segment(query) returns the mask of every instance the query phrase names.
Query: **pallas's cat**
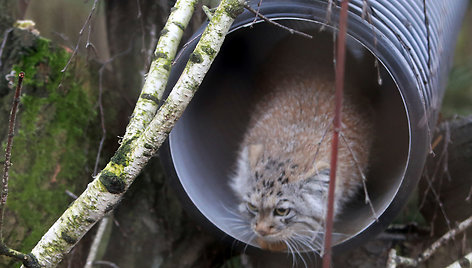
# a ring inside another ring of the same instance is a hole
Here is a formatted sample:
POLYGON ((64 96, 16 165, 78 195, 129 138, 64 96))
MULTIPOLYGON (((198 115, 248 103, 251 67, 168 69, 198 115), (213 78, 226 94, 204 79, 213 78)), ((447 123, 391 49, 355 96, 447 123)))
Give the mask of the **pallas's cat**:
MULTIPOLYGON (((235 171, 231 179, 230 185, 240 202, 238 209, 242 219, 246 221, 253 233, 252 237, 262 248, 280 251, 311 250, 316 251, 320 250, 325 221, 326 205, 330 171, 331 144, 335 103, 334 96, 334 69, 332 63, 332 55, 329 51, 318 60, 312 58, 308 64, 300 53, 295 53, 293 57, 282 55, 286 49, 278 49, 273 53, 278 55, 265 64, 255 86, 258 93, 252 109, 250 121, 241 143, 235 171)), ((373 124, 371 112, 367 101, 357 93, 360 89, 353 89, 353 85, 346 81, 345 94, 342 110, 342 127, 339 141, 335 203, 335 217, 340 213, 344 204, 350 201, 362 185, 362 173, 366 170, 371 146, 373 124)))

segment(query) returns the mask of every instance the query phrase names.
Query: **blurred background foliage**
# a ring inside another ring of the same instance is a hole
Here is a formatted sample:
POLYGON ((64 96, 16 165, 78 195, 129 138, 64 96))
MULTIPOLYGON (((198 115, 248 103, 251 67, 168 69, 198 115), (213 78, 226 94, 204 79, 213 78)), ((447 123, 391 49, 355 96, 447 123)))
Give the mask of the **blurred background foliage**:
POLYGON ((443 116, 447 118, 456 115, 463 115, 463 116, 472 114, 472 8, 470 3, 457 43, 453 67, 450 74, 449 80, 443 102, 442 112, 443 116))

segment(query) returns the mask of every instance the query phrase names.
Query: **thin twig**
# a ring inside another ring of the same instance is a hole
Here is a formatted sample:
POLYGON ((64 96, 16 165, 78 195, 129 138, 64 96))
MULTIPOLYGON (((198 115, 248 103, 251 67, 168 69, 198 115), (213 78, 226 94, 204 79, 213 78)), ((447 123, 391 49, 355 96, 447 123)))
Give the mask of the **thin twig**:
POLYGON ((66 195, 67 195, 73 199, 74 199, 74 200, 78 198, 79 197, 70 191, 69 190, 65 190, 66 195))
MULTIPOLYGON (((442 141, 442 144, 437 161, 434 161, 438 164, 434 167, 433 174, 430 176, 428 173, 428 169, 424 169, 423 177, 428 184, 423 194, 423 197, 420 203, 419 208, 420 209, 424 206, 429 195, 430 190, 431 191, 431 195, 435 198, 449 230, 453 229, 448 218, 442 202, 439 195, 436 191, 434 187, 433 183, 442 184, 443 177, 446 176, 450 182, 451 180, 450 174, 448 168, 448 155, 449 157, 448 147, 451 142, 451 135, 449 123, 445 122, 444 126, 444 130, 442 133, 431 145, 433 149, 438 146, 439 146, 442 141), (439 182, 435 182, 438 178, 439 182)), ((435 221, 431 221, 432 228, 435 221)), ((434 229, 431 228, 433 233, 434 229)))
POLYGON ((22 262, 26 267, 39 267, 37 260, 32 255, 23 253, 10 248, 4 243, 3 236, 3 225, 6 201, 7 202, 8 192, 9 169, 11 166, 11 152, 13 143, 14 133, 16 121, 16 117, 20 100, 21 91, 22 87, 22 84, 25 74, 21 71, 18 76, 18 80, 16 90, 14 96, 11 112, 10 113, 9 126, 5 156, 4 169, 2 182, 2 186, 0 202, 0 255, 8 256, 22 262))
POLYGON ((95 235, 94 239, 90 248, 89 254, 86 261, 84 268, 92 268, 93 265, 98 252, 99 247, 108 225, 109 219, 108 217, 104 217, 100 222, 98 229, 95 235))
POLYGON ((97 102, 98 104, 100 116, 100 120, 102 132, 102 136, 100 140, 95 163, 93 172, 93 176, 97 176, 99 163, 100 158, 107 132, 106 130, 104 109, 102 101, 103 89, 103 72, 108 64, 112 62, 117 58, 131 52, 132 48, 132 44, 131 44, 126 50, 119 53, 115 55, 109 59, 104 63, 102 65, 99 70, 99 93, 97 102))
POLYGON ((103 76, 103 72, 104 68, 109 61, 107 61, 107 62, 103 64, 99 70, 99 90, 98 101, 97 101, 99 109, 100 117, 100 123, 102 131, 102 135, 97 152, 97 154, 93 172, 93 176, 96 176, 98 172, 98 167, 102 149, 106 136, 107 130, 106 132, 105 119, 104 110, 102 102, 103 89, 102 84, 103 76))
POLYGON ((110 267, 115 268, 119 268, 119 266, 112 262, 108 261, 104 261, 100 260, 101 261, 94 261, 93 264, 96 265, 101 265, 110 267))
MULTIPOLYGON (((93 178, 97 175, 98 171, 98 167, 100 160, 100 158, 107 132, 106 130, 104 110, 102 101, 103 89, 103 72, 108 64, 114 61, 118 57, 131 52, 132 44, 128 49, 124 51, 119 53, 112 57, 104 63, 102 65, 99 70, 99 87, 98 104, 100 115, 100 119, 102 131, 102 136, 100 141, 93 172, 93 178)), ((95 264, 94 259, 96 258, 98 247, 103 237, 104 232, 108 223, 108 217, 105 217, 100 221, 99 228, 92 243, 85 267, 90 268, 95 264)))
POLYGON ((361 175, 364 192, 365 198, 365 202, 367 205, 368 203, 371 210, 373 216, 376 222, 378 222, 378 217, 376 212, 374 208, 369 195, 368 192, 366 183, 367 179, 363 171, 362 170, 358 160, 351 147, 347 141, 346 138, 342 132, 340 132, 340 136, 341 136, 349 151, 355 164, 358 169, 358 171, 361 175))
POLYGON ((341 11, 339 21, 338 42, 337 46, 336 61, 335 86, 335 108, 333 133, 331 154, 329 191, 328 196, 326 221, 323 256, 323 268, 329 268, 331 265, 331 246, 334 212, 334 201, 336 178, 337 161, 339 137, 339 133, 341 129, 342 109, 345 65, 346 40, 348 9, 349 0, 344 0, 341 4, 341 11))
POLYGON ((64 68, 60 71, 63 73, 67 70, 70 64, 77 53, 79 48, 80 42, 86 27, 90 24, 91 20, 96 9, 97 8, 98 0, 95 0, 91 10, 83 26, 79 32, 79 36, 74 50, 72 54, 64 68))
POLYGON ((201 37, 203 33, 201 33, 195 36, 190 40, 185 43, 182 47, 182 48, 177 55, 173 61, 172 64, 173 65, 178 61, 190 44, 197 39, 201 37))
POLYGON ((21 71, 18 76, 18 80, 11 111, 10 116, 6 150, 5 151, 4 169, 2 183, 2 187, 0 201, 0 241, 3 242, 3 224, 5 208, 6 203, 8 195, 8 187, 9 173, 9 169, 11 165, 11 153, 13 141, 16 119, 16 115, 18 110, 18 106, 20 101, 20 97, 22 86, 22 84, 25 74, 21 71))
MULTIPOLYGON (((363 0, 362 17, 362 18, 368 22, 371 28, 373 36, 374 46, 375 50, 377 50, 378 44, 378 39, 377 35, 372 18, 372 14, 374 13, 373 7, 370 5, 369 0, 363 0)), ((380 72, 380 64, 377 57, 374 57, 374 66, 377 72, 377 83, 378 85, 382 85, 383 81, 380 72)))
POLYGON ((273 25, 283 29, 286 30, 292 34, 296 34, 306 38, 311 39, 313 38, 313 36, 294 29, 289 27, 287 27, 272 20, 263 15, 246 3, 245 2, 244 6, 247 10, 254 14, 266 22, 273 25))
POLYGON ((262 0, 259 0, 257 7, 256 13, 253 21, 252 24, 256 23, 257 19, 259 16, 260 9, 262 2, 262 0))
POLYGON ((470 217, 463 221, 456 227, 449 231, 436 241, 428 248, 417 258, 418 262, 422 262, 427 260, 428 259, 442 246, 447 242, 454 239, 455 236, 463 232, 472 226, 472 216, 470 216, 470 217))
MULTIPOLYGON (((142 13, 140 2, 140 0, 136 0, 137 8, 137 18, 139 21, 140 26, 141 30, 141 39, 142 44, 141 48, 141 52, 144 53, 146 52, 145 45, 145 34, 144 19, 142 13)), ((144 63, 145 67, 147 65, 146 62, 144 63)))
POLYGON ((331 24, 332 10, 333 6, 335 6, 334 0, 328 0, 327 7, 325 22, 320 28, 320 33, 322 30, 323 32, 326 27, 326 25, 330 25, 331 24))

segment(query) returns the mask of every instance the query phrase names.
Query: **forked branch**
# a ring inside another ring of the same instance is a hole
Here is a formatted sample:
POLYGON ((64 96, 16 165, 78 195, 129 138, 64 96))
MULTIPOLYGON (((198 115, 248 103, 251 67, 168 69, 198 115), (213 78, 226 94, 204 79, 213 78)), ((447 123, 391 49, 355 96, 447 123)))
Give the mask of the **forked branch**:
POLYGON ((457 235, 462 233, 466 230, 472 226, 472 216, 471 216, 460 223, 457 227, 452 229, 446 233, 432 244, 424 251, 420 255, 415 258, 410 258, 406 257, 398 256, 395 248, 390 250, 388 259, 387 264, 387 268, 394 268, 398 265, 414 266, 414 267, 427 260, 440 248, 455 237, 457 235))
MULTIPOLYGON (((178 81, 165 102, 154 115, 157 106, 153 104, 149 110, 143 106, 142 114, 134 114, 120 147, 102 172, 89 184, 87 188, 52 226, 35 247, 32 252, 42 266, 47 267, 55 267, 92 226, 117 205, 131 184, 143 168, 160 147, 196 92, 211 64, 218 53, 225 37, 233 21, 243 10, 243 0, 223 0, 220 4, 192 54, 188 63, 178 81)), ((186 0, 178 0, 175 7, 193 10, 196 1, 186 0)), ((155 77, 156 72, 149 72, 146 80, 159 80, 159 83, 167 83, 155 77)), ((155 101, 155 95, 146 97, 147 103, 155 101)), ((176 42, 167 45, 178 46, 176 42)), ((156 56, 165 56, 160 54, 156 56)))

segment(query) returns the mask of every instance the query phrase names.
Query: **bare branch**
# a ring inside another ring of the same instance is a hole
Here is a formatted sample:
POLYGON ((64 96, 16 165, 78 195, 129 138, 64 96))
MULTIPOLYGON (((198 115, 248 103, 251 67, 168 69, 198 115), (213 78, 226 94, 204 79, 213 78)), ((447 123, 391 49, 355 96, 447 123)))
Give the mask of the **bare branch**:
MULTIPOLYGON (((90 26, 93 15, 94 14, 98 4, 98 0, 95 0, 91 10, 83 26, 79 32, 79 36, 75 47, 73 52, 67 63, 63 69, 60 71, 63 73, 67 70, 73 59, 77 53, 79 48, 80 42, 86 27, 89 26, 89 31, 88 38, 90 38, 90 36, 91 26, 90 26)), ((87 43, 87 47, 90 44, 88 39, 87 43)))
POLYGON ((470 217, 463 221, 455 228, 451 230, 446 233, 432 244, 425 250, 416 258, 410 258, 406 257, 398 256, 395 249, 391 249, 387 263, 387 268, 394 268, 398 265, 418 266, 418 264, 427 260, 441 247, 451 240, 453 240, 455 236, 463 232, 472 226, 472 215, 470 217))
POLYGON ((366 183, 367 179, 360 165, 358 160, 351 147, 347 141, 345 135, 341 132, 340 134, 352 157, 358 169, 358 171, 361 175, 364 192, 365 198, 365 203, 368 204, 371 210, 373 216, 376 221, 378 221, 378 217, 370 198, 368 192, 366 183))
POLYGON ((445 268, 472 268, 472 252, 470 252, 470 253, 445 268))
POLYGON ((26 267, 31 267, 35 268, 39 266, 35 257, 30 254, 25 254, 10 248, 4 244, 3 237, 3 224, 5 211, 5 207, 8 195, 8 191, 9 169, 11 166, 11 153, 13 142, 16 121, 16 117, 20 100, 23 78, 24 80, 25 74, 21 71, 18 76, 18 81, 13 100, 12 108, 10 114, 7 142, 5 153, 4 170, 3 174, 1 194, 0 201, 0 255, 8 256, 22 262, 26 267))
POLYGON ((3 226, 5 207, 8 195, 8 187, 9 173, 9 169, 11 165, 11 153, 15 128, 16 121, 16 117, 20 100, 21 91, 22 87, 22 84, 25 74, 21 71, 18 76, 18 80, 16 89, 10 114, 7 142, 5 153, 4 165, 4 169, 2 183, 2 187, 0 199, 0 242, 3 242, 3 226))
POLYGON ((108 217, 104 217, 100 222, 98 229, 95 235, 94 239, 90 248, 90 251, 85 264, 84 268, 92 268, 93 264, 95 264, 94 262, 101 242, 104 234, 108 225, 109 219, 108 217))
POLYGON ((162 31, 157 45, 154 52, 154 59, 152 62, 139 98, 137 102, 130 121, 127 127, 125 136, 123 138, 124 142, 140 135, 155 115, 157 111, 167 83, 171 68, 171 64, 175 56, 185 28, 186 28, 194 11, 197 0, 188 0, 186 1, 177 1, 162 31))
POLYGON ((252 23, 254 24, 257 20, 258 16, 259 18, 259 13, 262 2, 262 0, 259 0, 257 7, 256 13, 254 19, 252 23))
POLYGON ((470 216, 470 217, 463 221, 455 228, 449 231, 436 241, 417 258, 417 262, 422 262, 428 259, 442 246, 447 242, 454 239, 455 236, 463 232, 467 229, 472 226, 472 216, 470 216))
POLYGON ((253 9, 251 6, 246 3, 245 2, 244 6, 247 10, 264 20, 266 22, 273 25, 283 29, 286 30, 292 34, 300 35, 301 36, 312 40, 313 36, 285 26, 276 22, 275 21, 268 18, 262 14, 257 10, 253 9))

